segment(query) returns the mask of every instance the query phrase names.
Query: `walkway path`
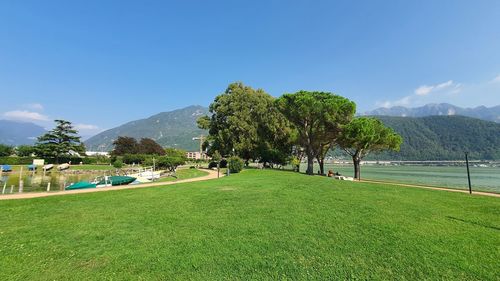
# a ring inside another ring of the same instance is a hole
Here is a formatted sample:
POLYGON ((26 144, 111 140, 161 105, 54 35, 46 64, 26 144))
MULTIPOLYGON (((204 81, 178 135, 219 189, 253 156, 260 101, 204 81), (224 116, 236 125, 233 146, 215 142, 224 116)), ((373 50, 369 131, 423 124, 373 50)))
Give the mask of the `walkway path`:
MULTIPOLYGON (((433 190, 448 191, 452 192, 467 193, 468 195, 469 191, 468 190, 440 187, 436 187, 420 185, 408 184, 389 182, 373 180, 363 180, 362 178, 361 182, 372 183, 391 185, 399 186, 404 187, 409 187, 427 189, 433 190)), ((499 193, 484 192, 476 191, 472 191, 472 195, 478 195, 496 197, 500 197, 499 193)))
MULTIPOLYGON (((103 192, 115 190, 134 189, 147 187, 162 186, 175 184, 182 183, 202 181, 214 179, 218 178, 218 174, 217 171, 211 170, 203 169, 203 171, 207 171, 209 174, 205 176, 176 181, 164 182, 156 182, 143 184, 131 185, 120 186, 116 186, 101 188, 96 188, 73 190, 64 191, 48 192, 39 192, 19 193, 3 195, 0 195, 0 200, 22 199, 37 198, 42 197, 55 196, 84 193, 103 192)), ((221 172, 220 177, 224 176, 221 172)))

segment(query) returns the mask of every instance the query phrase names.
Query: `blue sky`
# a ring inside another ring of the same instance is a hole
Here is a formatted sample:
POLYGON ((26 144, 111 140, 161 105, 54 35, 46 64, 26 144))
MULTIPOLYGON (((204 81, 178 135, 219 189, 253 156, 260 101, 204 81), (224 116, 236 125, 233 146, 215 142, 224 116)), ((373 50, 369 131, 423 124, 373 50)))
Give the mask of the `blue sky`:
POLYGON ((192 1, 19 1, 2 0, 0 6, 0 119, 14 119, 35 122, 50 128, 53 118, 64 118, 78 125, 85 136, 136 119, 194 104, 207 105, 232 82, 241 81, 255 88, 262 88, 274 96, 303 89, 329 91, 348 97, 357 103, 359 112, 382 106, 398 105, 417 106, 432 102, 448 102, 461 106, 500 105, 500 0, 461 1, 457 0, 407 1, 192 1))

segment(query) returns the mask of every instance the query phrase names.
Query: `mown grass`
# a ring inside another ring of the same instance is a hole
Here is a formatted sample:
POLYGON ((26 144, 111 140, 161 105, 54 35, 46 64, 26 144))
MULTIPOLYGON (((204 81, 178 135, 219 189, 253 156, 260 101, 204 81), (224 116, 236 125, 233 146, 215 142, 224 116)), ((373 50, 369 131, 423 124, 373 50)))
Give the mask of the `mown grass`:
POLYGON ((171 177, 173 176, 161 178, 157 180, 154 181, 156 182, 165 182, 182 180, 187 179, 201 177, 210 174, 206 171, 195 169, 178 169, 176 172, 176 177, 171 177))
POLYGON ((1 222, 0 239, 0 280, 173 280, 177 279, 204 280, 272 279, 315 280, 335 279, 384 280, 390 279, 407 280, 437 279, 474 280, 497 280, 500 275, 500 199, 447 192, 339 181, 317 176, 312 177, 289 172, 248 170, 239 174, 217 180, 160 187, 62 196, 16 201, 0 201, 1 222))

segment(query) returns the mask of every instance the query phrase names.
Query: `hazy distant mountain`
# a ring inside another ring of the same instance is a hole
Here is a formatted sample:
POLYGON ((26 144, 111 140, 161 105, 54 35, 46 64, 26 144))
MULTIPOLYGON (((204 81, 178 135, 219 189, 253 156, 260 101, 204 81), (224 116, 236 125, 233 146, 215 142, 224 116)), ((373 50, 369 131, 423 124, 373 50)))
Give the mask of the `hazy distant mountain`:
POLYGON ((34 144, 37 137, 45 133, 45 129, 42 127, 32 123, 19 122, 15 121, 5 120, 0 120, 0 143, 9 145, 14 146, 26 144, 34 144))
POLYGON ((399 106, 388 108, 380 108, 364 113, 363 115, 397 116, 404 117, 417 117, 451 115, 460 115, 500 123, 500 106, 490 107, 481 106, 473 108, 463 108, 445 103, 439 104, 428 104, 422 107, 410 108, 399 106))
POLYGON ((113 149, 113 141, 120 136, 126 136, 138 139, 145 137, 155 139, 160 145, 179 148, 191 151, 195 151, 199 150, 199 142, 191 139, 202 134, 207 135, 206 131, 202 130, 197 127, 196 121, 200 116, 208 114, 208 108, 200 106, 190 106, 185 108, 168 112, 163 112, 145 119, 133 121, 112 129, 103 132, 86 140, 85 143, 88 151, 109 151, 113 149))

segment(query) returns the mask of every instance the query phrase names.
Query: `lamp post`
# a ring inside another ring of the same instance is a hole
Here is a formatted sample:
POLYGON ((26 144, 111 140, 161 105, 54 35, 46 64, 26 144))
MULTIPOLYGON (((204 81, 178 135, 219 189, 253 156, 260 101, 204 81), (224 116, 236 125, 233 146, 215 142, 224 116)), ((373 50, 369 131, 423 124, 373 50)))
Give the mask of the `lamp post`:
POLYGON ((469 193, 472 194, 472 190, 471 183, 470 174, 468 158, 468 152, 465 152, 466 165, 467 171, 468 181, 469 193))

